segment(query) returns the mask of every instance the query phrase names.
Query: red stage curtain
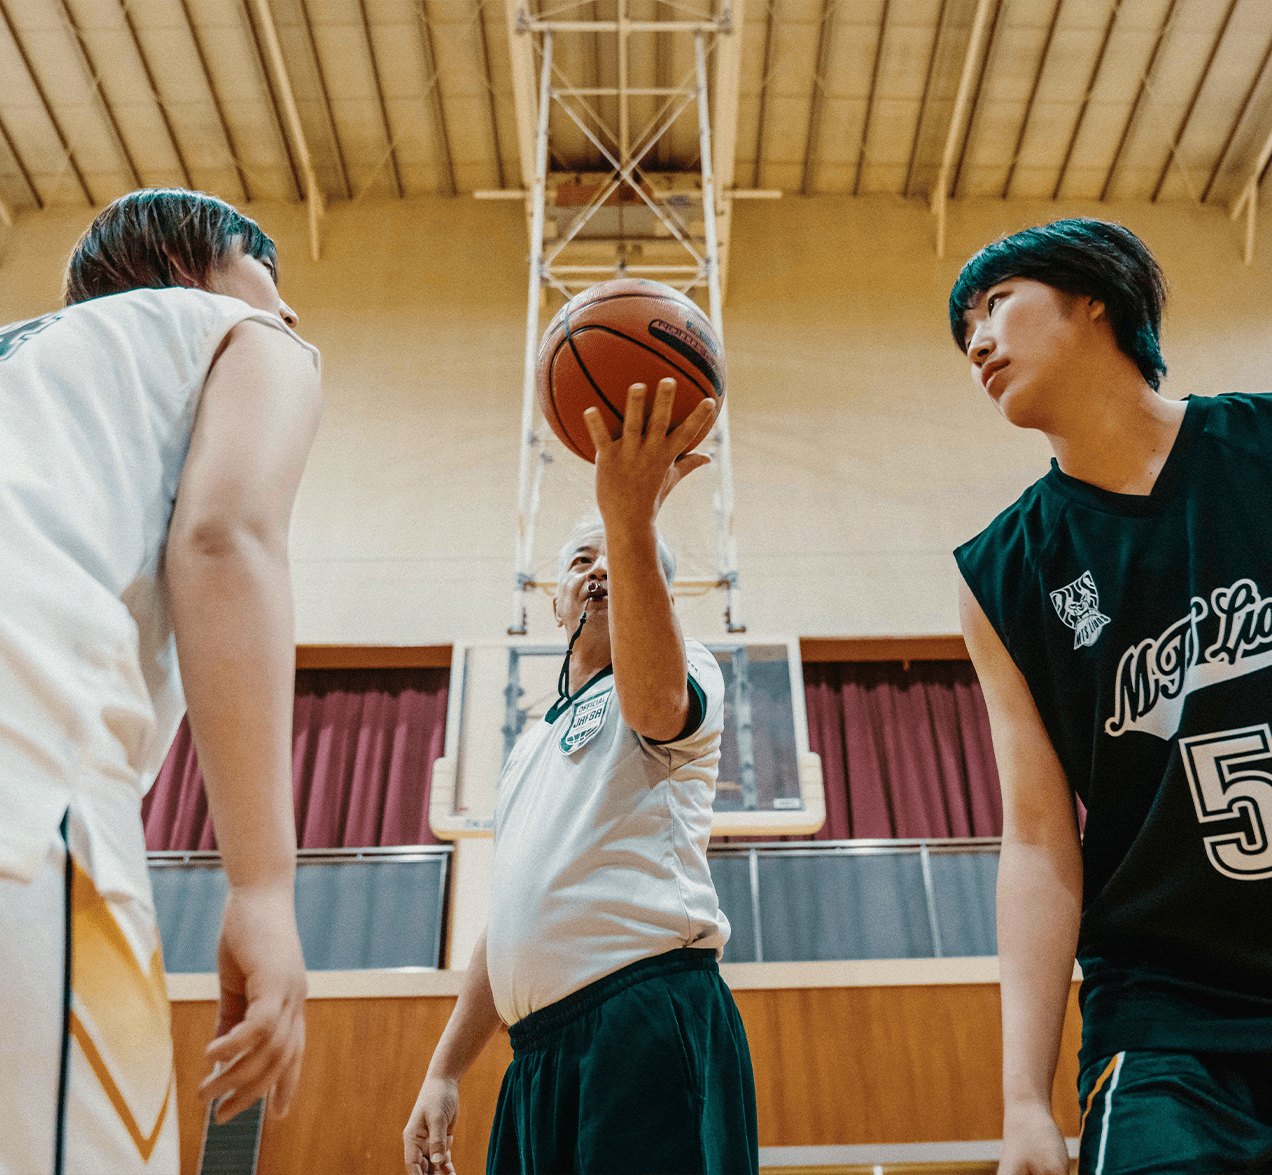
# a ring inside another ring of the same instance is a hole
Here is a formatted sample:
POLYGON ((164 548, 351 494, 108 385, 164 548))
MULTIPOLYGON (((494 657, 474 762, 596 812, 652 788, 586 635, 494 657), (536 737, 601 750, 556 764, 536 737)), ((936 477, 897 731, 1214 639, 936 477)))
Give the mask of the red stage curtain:
POLYGON ((999 836, 1002 830, 1001 802, 985 704, 971 663, 955 661, 913 662, 906 667, 900 662, 810 663, 803 667, 811 749, 821 755, 827 800, 827 822, 815 839, 842 839, 999 836))
MULTIPOLYGON (((379 669, 371 670, 301 670, 297 675, 293 738, 293 785, 299 847, 326 848, 439 843, 429 829, 427 811, 432 762, 443 752, 449 671, 445 669, 379 669)), ((202 781, 188 725, 184 720, 164 765, 143 804, 147 848, 153 850, 211 849, 215 844, 202 781)))

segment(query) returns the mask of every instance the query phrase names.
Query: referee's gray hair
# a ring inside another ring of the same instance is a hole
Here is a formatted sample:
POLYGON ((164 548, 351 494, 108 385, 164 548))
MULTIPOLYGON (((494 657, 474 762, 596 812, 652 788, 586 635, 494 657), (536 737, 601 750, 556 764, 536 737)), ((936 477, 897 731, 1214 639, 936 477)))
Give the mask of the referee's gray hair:
MULTIPOLYGON (((587 539, 604 534, 604 524, 598 509, 591 509, 578 520, 558 553, 557 576, 558 583, 564 578, 573 554, 587 539)), ((676 557, 670 545, 661 532, 656 530, 657 548, 662 571, 669 586, 674 582, 676 567, 676 557)))

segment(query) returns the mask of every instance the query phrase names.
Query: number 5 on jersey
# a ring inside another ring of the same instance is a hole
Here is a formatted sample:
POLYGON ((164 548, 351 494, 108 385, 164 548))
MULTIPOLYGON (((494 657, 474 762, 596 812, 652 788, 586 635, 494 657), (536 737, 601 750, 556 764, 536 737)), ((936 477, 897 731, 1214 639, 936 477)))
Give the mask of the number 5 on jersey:
POLYGON ((1199 823, 1241 820, 1245 828, 1203 838, 1212 865, 1225 876, 1239 880, 1272 879, 1272 773, 1249 766, 1256 761, 1272 761, 1272 728, 1265 724, 1179 739, 1180 748, 1199 823))

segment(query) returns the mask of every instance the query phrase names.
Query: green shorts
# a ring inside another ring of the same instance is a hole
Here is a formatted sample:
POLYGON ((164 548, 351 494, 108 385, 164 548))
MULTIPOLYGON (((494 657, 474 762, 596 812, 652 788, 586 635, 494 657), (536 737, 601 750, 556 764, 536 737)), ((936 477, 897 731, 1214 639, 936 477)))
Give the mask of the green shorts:
POLYGON ((713 951, 687 948, 640 960, 519 1021, 509 1029, 514 1058, 504 1077, 493 1125, 487 1163, 487 1175, 561 1175, 570 1171, 594 1175, 688 1175, 692 1174, 753 1175, 758 1172, 758 1141, 753 1077, 745 1032, 731 994, 721 978, 713 951))
POLYGON ((1082 1118, 1078 1175, 1239 1175, 1272 1148, 1272 1055, 1127 1050, 1085 1066, 1078 1079, 1082 1118))

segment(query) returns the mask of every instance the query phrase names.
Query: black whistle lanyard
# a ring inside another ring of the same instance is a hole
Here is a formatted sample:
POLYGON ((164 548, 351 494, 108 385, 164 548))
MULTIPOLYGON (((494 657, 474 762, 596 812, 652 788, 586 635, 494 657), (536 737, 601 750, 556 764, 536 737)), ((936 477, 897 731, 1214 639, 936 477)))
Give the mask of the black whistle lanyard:
POLYGON ((569 688, 569 669, 573 649, 587 619, 587 611, 585 606, 578 624, 569 642, 557 683, 558 688, 559 702, 568 702, 570 697, 569 688))

